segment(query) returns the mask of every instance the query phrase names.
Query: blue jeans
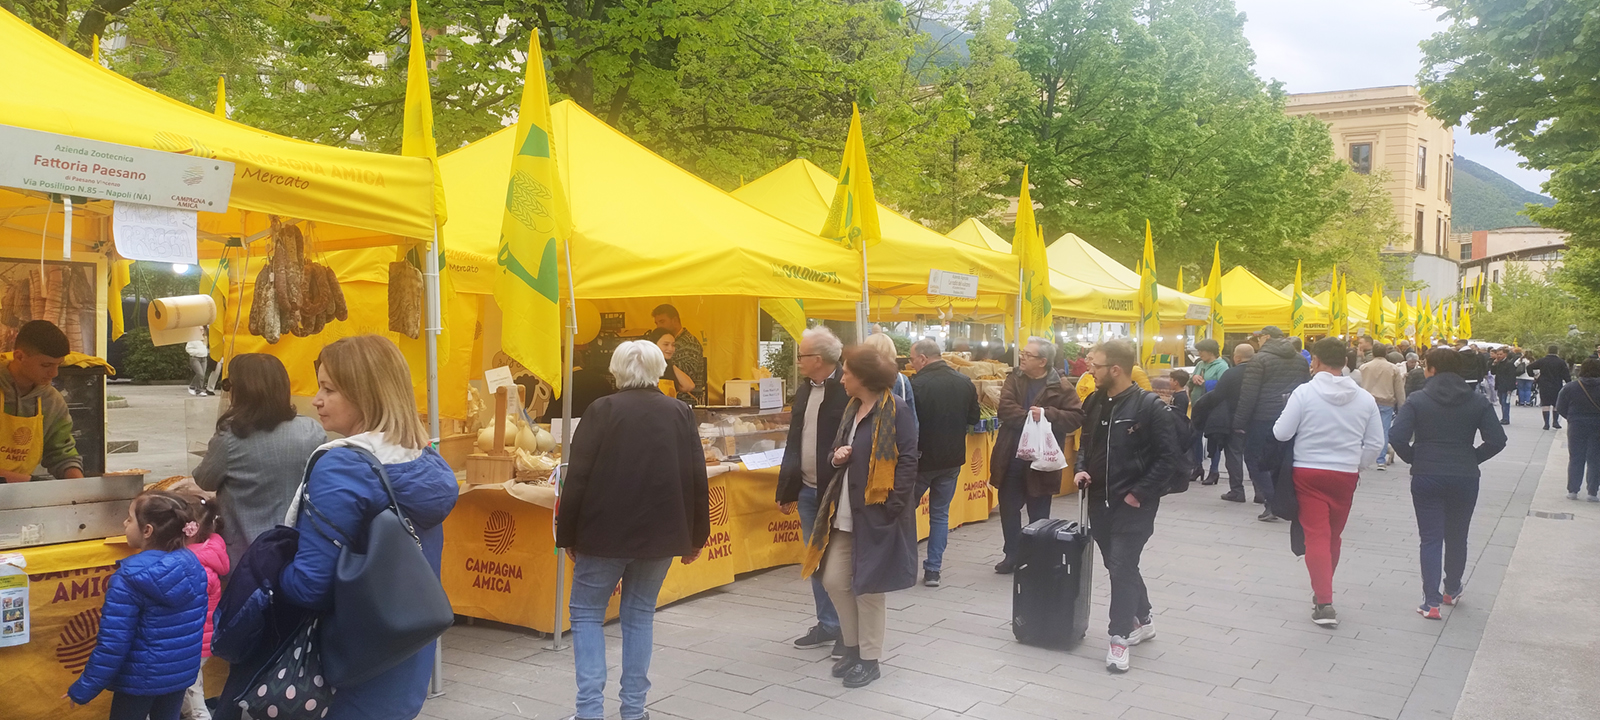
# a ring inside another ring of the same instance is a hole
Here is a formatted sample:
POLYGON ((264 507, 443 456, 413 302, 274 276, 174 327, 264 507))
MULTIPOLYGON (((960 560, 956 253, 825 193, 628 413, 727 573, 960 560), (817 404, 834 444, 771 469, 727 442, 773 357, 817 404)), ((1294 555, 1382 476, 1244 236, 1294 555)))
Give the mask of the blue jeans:
POLYGON ((1502 412, 1502 421, 1505 425, 1510 423, 1510 389, 1505 390, 1497 390, 1498 397, 1502 412))
POLYGON ((1596 495, 1600 489, 1600 420, 1589 416, 1573 415, 1568 418, 1567 433, 1569 446, 1568 493, 1577 493, 1582 488, 1586 473, 1588 495, 1596 495))
POLYGON ((1420 539, 1420 560, 1425 602, 1428 606, 1439 606, 1442 601, 1440 582, 1443 574, 1444 591, 1453 595, 1460 593, 1466 562, 1468 533, 1479 490, 1478 478, 1414 475, 1412 479, 1412 492, 1420 539))
MULTIPOLYGON (((811 581, 818 624, 825 630, 836 635, 839 631, 840 626, 837 612, 822 583, 822 572, 814 572, 811 581)), ((818 489, 802 485, 798 500, 798 511, 802 524, 802 539, 808 544, 819 509, 818 489)))
POLYGON ((1534 382, 1533 379, 1520 379, 1516 380, 1519 404, 1526 406, 1531 405, 1532 401, 1532 391, 1534 382))
POLYGON ((958 485, 958 479, 961 467, 944 470, 918 472, 915 498, 919 501, 924 493, 929 493, 930 528, 927 543, 927 556, 923 566, 925 571, 940 572, 944 553, 947 546, 949 530, 949 510, 958 485))
POLYGON ((1012 559, 1015 542, 1023 526, 1021 519, 1022 510, 1026 507, 1029 523, 1050 517, 1051 505, 1053 500, 1051 496, 1034 497, 1027 495, 1026 476, 1032 464, 1028 461, 1012 459, 1001 486, 998 490, 1003 539, 1003 549, 1006 559, 1012 559))
POLYGON ((1246 434, 1245 443, 1245 457, 1256 496, 1262 500, 1270 509, 1275 493, 1274 480, 1273 476, 1277 468, 1268 466, 1266 457, 1270 451, 1275 449, 1277 442, 1273 430, 1274 420, 1256 420, 1251 422, 1246 434))
POLYGON ((577 687, 576 716, 580 718, 604 719, 603 703, 607 669, 603 624, 609 599, 621 581, 620 617, 622 641, 620 692, 621 717, 632 720, 643 716, 650 683, 647 676, 653 649, 653 620, 659 593, 674 558, 629 559, 607 558, 579 554, 574 565, 569 607, 577 687))
POLYGON ((1396 411, 1393 406, 1389 406, 1379 405, 1380 419, 1384 435, 1384 442, 1376 461, 1380 465, 1388 464, 1389 459, 1389 442, 1392 423, 1396 411))

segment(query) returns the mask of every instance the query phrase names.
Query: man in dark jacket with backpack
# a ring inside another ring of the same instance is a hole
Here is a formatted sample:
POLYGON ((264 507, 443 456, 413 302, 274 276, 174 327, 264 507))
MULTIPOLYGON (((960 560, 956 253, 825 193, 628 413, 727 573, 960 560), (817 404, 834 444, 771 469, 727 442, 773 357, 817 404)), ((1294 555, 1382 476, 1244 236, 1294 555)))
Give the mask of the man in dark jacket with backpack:
POLYGON ((1110 583, 1110 645, 1106 661, 1108 670, 1125 673, 1129 668, 1129 647, 1154 638, 1151 603, 1138 566, 1143 549, 1152 534, 1161 497, 1175 481, 1189 482, 1188 455, 1179 438, 1178 417, 1158 396, 1143 391, 1131 381, 1137 353, 1130 341, 1116 339, 1097 346, 1088 356, 1097 387, 1084 406, 1086 416, 1076 482, 1087 494, 1091 535, 1099 547, 1110 583))
POLYGON ((1273 425, 1285 407, 1288 397, 1297 387, 1310 379, 1309 363, 1277 326, 1268 326, 1260 333, 1268 339, 1250 363, 1246 364, 1238 401, 1235 405, 1233 427, 1234 433, 1244 435, 1246 449, 1244 457, 1256 490, 1255 503, 1266 505, 1258 520, 1274 522, 1278 518, 1272 513, 1273 471, 1269 461, 1276 456, 1277 442, 1273 435, 1273 425))

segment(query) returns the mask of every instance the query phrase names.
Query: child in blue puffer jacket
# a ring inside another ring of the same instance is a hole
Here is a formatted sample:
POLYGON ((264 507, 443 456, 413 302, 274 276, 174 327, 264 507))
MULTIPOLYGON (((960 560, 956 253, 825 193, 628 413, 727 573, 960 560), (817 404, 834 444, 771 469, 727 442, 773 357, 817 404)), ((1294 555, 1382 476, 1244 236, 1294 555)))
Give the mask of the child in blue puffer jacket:
POLYGON ((188 501, 169 492, 151 491, 134 498, 123 526, 129 545, 140 552, 124 561, 107 584, 97 643, 79 679, 71 685, 67 695, 77 704, 87 704, 107 688, 114 691, 109 720, 178 720, 185 692, 200 673, 202 634, 208 607, 207 574, 196 555, 184 546, 199 530, 188 501))

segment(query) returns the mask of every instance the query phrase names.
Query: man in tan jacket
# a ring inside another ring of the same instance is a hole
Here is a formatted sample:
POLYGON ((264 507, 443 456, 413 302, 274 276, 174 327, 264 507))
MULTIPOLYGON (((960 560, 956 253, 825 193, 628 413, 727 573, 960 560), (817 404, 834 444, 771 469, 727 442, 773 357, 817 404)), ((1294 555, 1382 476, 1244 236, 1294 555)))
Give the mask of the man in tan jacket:
POLYGON ((1377 459, 1377 470, 1386 470, 1389 450, 1388 442, 1391 425, 1396 412, 1405 400, 1405 373, 1403 357, 1399 362, 1392 362, 1389 357, 1392 353, 1391 348, 1381 343, 1373 347, 1373 359, 1359 367, 1362 388, 1372 395, 1378 406, 1384 434, 1384 445, 1377 459))

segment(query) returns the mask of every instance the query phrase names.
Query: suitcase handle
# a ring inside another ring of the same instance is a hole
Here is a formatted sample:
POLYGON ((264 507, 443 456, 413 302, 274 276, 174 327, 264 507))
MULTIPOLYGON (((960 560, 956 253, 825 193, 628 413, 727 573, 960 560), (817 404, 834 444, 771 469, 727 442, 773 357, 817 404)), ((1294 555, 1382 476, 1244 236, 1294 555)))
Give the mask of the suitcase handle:
POLYGON ((1084 501, 1084 496, 1086 493, 1086 488, 1080 487, 1076 491, 1078 508, 1080 517, 1080 526, 1088 528, 1086 508, 1084 501))

